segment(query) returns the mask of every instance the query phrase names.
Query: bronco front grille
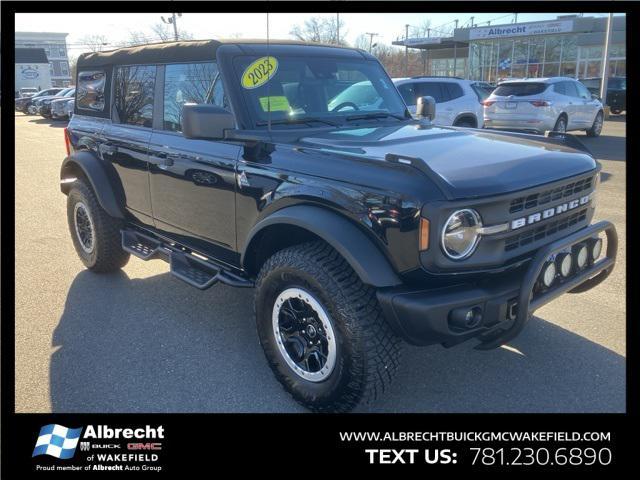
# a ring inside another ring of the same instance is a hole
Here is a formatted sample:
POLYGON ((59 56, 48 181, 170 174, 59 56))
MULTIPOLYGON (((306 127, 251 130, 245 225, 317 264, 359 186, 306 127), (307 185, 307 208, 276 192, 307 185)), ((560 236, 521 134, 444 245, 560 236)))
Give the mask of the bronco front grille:
POLYGON ((509 212, 512 213, 523 211, 558 200, 568 197, 580 192, 590 190, 592 186, 594 177, 590 177, 560 186, 556 188, 533 194, 517 198, 511 201, 509 212))
POLYGON ((537 227, 534 227, 520 233, 507 238, 505 241, 505 251, 510 251, 543 239, 558 232, 566 229, 586 219, 587 211, 587 207, 581 210, 565 217, 544 224, 537 227))

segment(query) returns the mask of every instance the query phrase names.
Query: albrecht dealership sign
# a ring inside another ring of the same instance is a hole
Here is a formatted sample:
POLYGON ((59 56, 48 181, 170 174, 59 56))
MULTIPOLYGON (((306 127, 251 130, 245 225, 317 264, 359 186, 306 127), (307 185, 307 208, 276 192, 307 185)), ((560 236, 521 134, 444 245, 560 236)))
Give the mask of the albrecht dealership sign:
POLYGON ((469 30, 469 40, 501 38, 520 36, 543 35, 549 34, 568 33, 573 30, 573 20, 563 20, 559 21, 553 21, 511 25, 479 28, 469 30))

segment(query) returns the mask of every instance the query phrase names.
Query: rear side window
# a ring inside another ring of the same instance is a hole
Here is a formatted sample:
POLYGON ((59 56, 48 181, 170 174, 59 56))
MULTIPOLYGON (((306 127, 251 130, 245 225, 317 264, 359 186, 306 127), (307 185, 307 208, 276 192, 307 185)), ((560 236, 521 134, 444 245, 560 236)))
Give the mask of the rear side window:
POLYGON ((104 93, 105 89, 106 75, 105 71, 82 71, 78 73, 78 83, 76 93, 76 101, 78 109, 97 111, 103 111, 105 107, 105 98, 104 93))
POLYGON ((542 83, 523 82, 521 83, 511 83, 500 85, 495 89, 493 93, 498 96, 525 96, 541 94, 546 90, 549 85, 542 83))
POLYGON ((566 91, 565 95, 573 97, 579 97, 578 89, 577 88, 577 84, 572 82, 562 82, 564 85, 565 93, 566 91))
POLYGON ((449 82, 442 84, 445 89, 446 93, 448 93, 448 99, 453 100, 463 96, 464 93, 460 85, 456 83, 449 82))
POLYGON ((436 103, 440 103, 448 101, 449 97, 448 90, 445 90, 445 84, 438 82, 422 82, 418 84, 418 92, 419 96, 429 96, 433 97, 436 103))
POLYGON ((148 127, 152 127, 154 93, 156 66, 127 66, 117 68, 115 76, 115 86, 114 90, 115 94, 114 106, 117 117, 115 121, 124 124, 148 127))
POLYGON ((567 95, 566 89, 565 86, 565 82, 559 82, 555 84, 554 83, 553 88, 554 92, 563 95, 567 95))
POLYGON ((405 102, 407 106, 415 106, 417 103, 416 99, 418 95, 416 91, 415 84, 413 83, 406 83, 398 86, 398 90, 405 102))
POLYGON ((221 89, 221 81, 217 81, 220 87, 214 89, 214 85, 218 72, 216 63, 195 63, 191 64, 177 64, 167 65, 165 71, 163 124, 165 130, 176 131, 181 131, 181 124, 182 108, 185 103, 214 103, 224 107, 224 93, 221 89))

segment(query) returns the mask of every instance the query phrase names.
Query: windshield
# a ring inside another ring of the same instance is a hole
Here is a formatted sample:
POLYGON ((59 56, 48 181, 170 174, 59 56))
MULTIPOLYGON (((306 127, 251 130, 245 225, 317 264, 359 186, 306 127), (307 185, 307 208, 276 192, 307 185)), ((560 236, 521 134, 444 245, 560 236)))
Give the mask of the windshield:
POLYGON ((326 124, 335 125, 353 120, 393 117, 404 119, 406 108, 394 85, 378 62, 367 60, 346 60, 323 57, 297 57, 292 56, 270 57, 242 56, 235 59, 234 64, 238 83, 255 126, 266 125, 270 115, 271 125, 281 125, 319 122, 326 124))
POLYGON ((545 91, 549 84, 528 82, 522 82, 520 83, 510 83, 499 85, 493 92, 494 95, 499 96, 527 96, 540 94, 545 91))

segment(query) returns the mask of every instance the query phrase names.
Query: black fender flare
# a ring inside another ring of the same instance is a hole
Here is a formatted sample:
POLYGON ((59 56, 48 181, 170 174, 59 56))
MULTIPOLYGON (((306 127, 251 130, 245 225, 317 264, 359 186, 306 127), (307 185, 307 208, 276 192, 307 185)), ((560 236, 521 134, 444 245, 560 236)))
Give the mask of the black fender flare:
POLYGON ((80 170, 89 181, 100 205, 111 216, 117 218, 124 218, 124 198, 123 193, 114 191, 114 188, 118 188, 120 184, 116 179, 111 176, 101 161, 89 151, 80 151, 72 154, 64 159, 61 167, 60 178, 61 182, 60 187, 63 193, 68 194, 71 184, 65 180, 75 177, 74 172, 80 170))
POLYGON ((324 240, 336 250, 352 267, 363 283, 378 287, 388 287, 402 284, 386 257, 370 238, 348 219, 328 209, 309 205, 296 205, 278 210, 258 222, 250 231, 241 258, 242 265, 245 266, 246 259, 245 255, 250 250, 252 242, 258 233, 268 226, 282 224, 297 226, 309 231, 324 240))

